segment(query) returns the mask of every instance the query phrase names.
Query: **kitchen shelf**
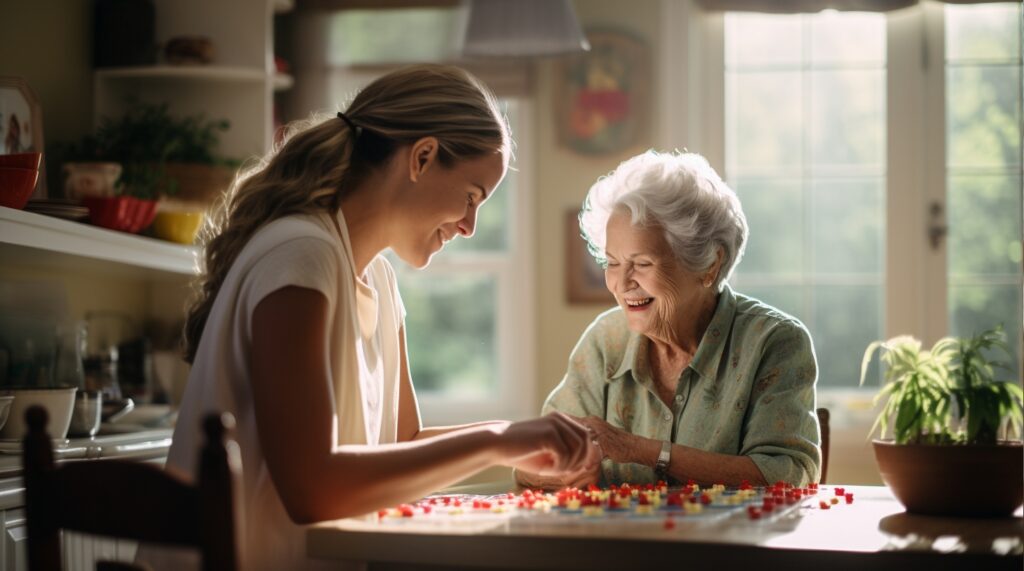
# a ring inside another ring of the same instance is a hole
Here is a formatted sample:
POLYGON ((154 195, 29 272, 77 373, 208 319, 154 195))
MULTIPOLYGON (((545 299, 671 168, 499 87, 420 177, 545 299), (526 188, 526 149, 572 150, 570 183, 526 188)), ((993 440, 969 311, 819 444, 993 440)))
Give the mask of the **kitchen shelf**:
POLYGON ((129 273, 164 274, 192 276, 197 274, 198 248, 100 228, 77 222, 69 221, 0 206, 0 258, 6 266, 10 261, 34 265, 58 264, 62 266, 97 267, 97 261, 129 273))
POLYGON ((214 65, 185 65, 179 66, 160 65, 156 66, 142 66, 107 68, 96 70, 96 77, 100 79, 160 79, 193 80, 229 82, 258 82, 263 81, 269 76, 265 70, 257 68, 220 66, 214 65))

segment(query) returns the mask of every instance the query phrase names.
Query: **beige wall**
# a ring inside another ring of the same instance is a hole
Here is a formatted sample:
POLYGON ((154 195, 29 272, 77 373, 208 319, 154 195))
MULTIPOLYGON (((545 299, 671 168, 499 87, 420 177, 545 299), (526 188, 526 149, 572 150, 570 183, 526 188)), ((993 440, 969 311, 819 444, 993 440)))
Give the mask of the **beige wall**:
MULTIPOLYGON (((20 76, 26 80, 40 101, 43 114, 44 142, 48 144, 58 141, 73 141, 88 133, 92 125, 93 94, 91 57, 92 49, 92 2, 81 0, 6 0, 0 3, 0 22, 4 22, 4 32, 0 36, 0 76, 20 76)), ((55 174, 51 164, 49 185, 53 188, 55 174)))
MULTIPOLYGON (((538 69, 535 123, 535 183, 536 265, 534 269, 536 282, 537 366, 536 411, 564 374, 568 357, 583 329, 607 306, 595 305, 568 305, 565 294, 565 241, 564 214, 567 209, 579 209, 590 186, 600 176, 612 170, 622 161, 655 145, 655 113, 649 113, 651 124, 642 140, 633 147, 616 154, 597 156, 581 155, 558 144, 553 118, 556 65, 546 61, 538 69)), ((578 0, 575 4, 578 15, 584 27, 607 28, 627 31, 648 41, 653 59, 658 50, 659 2, 655 0, 632 0, 628 4, 614 0, 578 0)), ((652 79, 650 108, 654 109, 658 84, 656 60, 651 60, 652 79)))

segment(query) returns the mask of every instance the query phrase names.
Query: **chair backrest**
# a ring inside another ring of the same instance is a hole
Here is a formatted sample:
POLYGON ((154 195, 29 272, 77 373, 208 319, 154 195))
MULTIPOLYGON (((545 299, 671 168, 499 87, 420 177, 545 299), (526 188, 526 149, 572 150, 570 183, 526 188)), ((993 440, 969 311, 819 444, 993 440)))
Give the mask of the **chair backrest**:
POLYGON ((829 425, 830 419, 830 411, 826 408, 817 408, 816 411, 818 417, 821 433, 821 446, 822 458, 820 483, 825 485, 826 481, 829 459, 830 437, 830 429, 829 425))
POLYGON ((239 476, 237 454, 228 454, 235 444, 224 441, 234 422, 230 414, 207 416, 203 424, 206 441, 200 456, 197 483, 191 484, 153 465, 123 460, 69 462, 55 467, 51 440, 46 430, 48 415, 41 407, 30 407, 25 414, 29 431, 23 441, 23 459, 26 507, 28 570, 49 571, 61 569, 60 534, 61 529, 167 545, 194 547, 201 553, 203 570, 237 570, 234 480, 239 476))

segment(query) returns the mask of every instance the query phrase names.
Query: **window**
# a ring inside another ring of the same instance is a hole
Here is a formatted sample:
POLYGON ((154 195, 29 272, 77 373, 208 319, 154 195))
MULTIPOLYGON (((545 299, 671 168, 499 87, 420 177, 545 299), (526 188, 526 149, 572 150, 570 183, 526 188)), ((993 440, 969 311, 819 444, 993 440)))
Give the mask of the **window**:
POLYGON ((328 43, 328 61, 336 66, 379 65, 393 65, 397 63, 428 62, 440 62, 454 57, 457 52, 460 26, 459 11, 453 8, 408 8, 389 10, 343 10, 331 16, 328 43), (418 33, 408 33, 414 29, 418 33))
MULTIPOLYGON (((532 413, 535 379, 532 342, 533 312, 522 309, 532 307, 532 270, 527 255, 531 248, 529 222, 531 191, 519 171, 530 172, 529 146, 525 144, 517 148, 515 159, 503 182, 479 212, 476 231, 473 239, 456 238, 422 270, 411 268, 393 254, 387 253, 397 273, 399 286, 407 312, 406 331, 411 373, 425 423, 436 425, 495 418, 524 418, 532 413)), ((399 64, 415 61, 448 61, 456 54, 451 32, 457 24, 457 9, 343 10, 328 17, 326 29, 328 47, 327 101, 343 106, 366 84, 399 64), (411 29, 422 30, 423 34, 394 34, 411 29)), ((529 105, 523 98, 502 95, 501 86, 518 86, 516 74, 504 75, 502 66, 495 66, 483 80, 496 89, 516 140, 528 139, 529 105)))
POLYGON ((814 336, 820 369, 819 387, 848 386, 858 378, 861 355, 849 348, 864 347, 883 334, 885 207, 885 68, 886 64, 885 19, 883 15, 826 13, 815 15, 775 16, 731 13, 725 17, 725 63, 726 177, 739 194, 752 232, 745 257, 738 267, 734 283, 739 291, 758 298, 803 320, 814 336))
MULTIPOLYGON (((967 335, 1002 323, 1013 353, 1010 375, 1021 378, 1024 267, 1022 263, 1021 66, 1020 5, 1008 3, 959 5, 928 3, 891 13, 826 12, 796 15, 738 13, 704 16, 703 31, 704 82, 725 86, 718 104, 713 91, 690 78, 690 93, 703 98, 706 120, 686 131, 705 146, 692 145, 717 161, 742 200, 752 231, 747 253, 734 278, 736 289, 759 298, 802 319, 814 337, 820 365, 819 386, 824 389, 854 388, 857 382, 863 350, 872 339, 910 333, 930 343, 943 334, 967 335)), ((878 378, 876 365, 868 377, 878 378)))
POLYGON ((995 4, 987 5, 945 6, 946 183, 949 215, 949 289, 948 304, 950 332, 964 336, 1002 323, 1013 351, 1012 373, 1020 379, 1022 326, 1024 315, 1022 269, 1022 245, 1021 120, 1021 69, 1020 4, 995 4))

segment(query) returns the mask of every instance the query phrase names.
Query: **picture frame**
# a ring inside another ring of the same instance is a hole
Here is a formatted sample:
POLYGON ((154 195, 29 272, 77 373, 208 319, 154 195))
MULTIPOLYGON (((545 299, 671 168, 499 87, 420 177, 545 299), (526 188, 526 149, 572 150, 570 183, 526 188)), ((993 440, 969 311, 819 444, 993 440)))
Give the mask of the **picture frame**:
POLYGON ((586 35, 591 47, 590 51, 561 60, 556 66, 555 77, 556 94, 555 123, 560 144, 581 154, 600 155, 618 152, 640 143, 648 133, 651 102, 651 53, 647 43, 629 32, 599 28, 587 30, 586 35))
POLYGON ((11 154, 27 152, 37 152, 44 153, 40 168, 39 178, 31 199, 42 199, 47 197, 46 168, 42 113, 41 107, 35 94, 24 78, 16 76, 0 76, 0 154, 11 154))
POLYGON ((587 243, 580 233, 578 214, 578 209, 570 209, 565 212, 566 264, 566 299, 569 304, 612 305, 616 302, 613 296, 608 290, 605 284, 604 271, 587 249, 587 243))

